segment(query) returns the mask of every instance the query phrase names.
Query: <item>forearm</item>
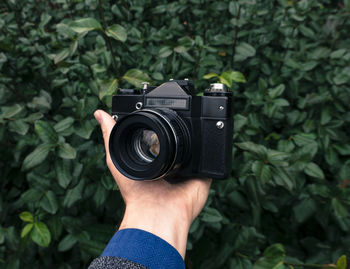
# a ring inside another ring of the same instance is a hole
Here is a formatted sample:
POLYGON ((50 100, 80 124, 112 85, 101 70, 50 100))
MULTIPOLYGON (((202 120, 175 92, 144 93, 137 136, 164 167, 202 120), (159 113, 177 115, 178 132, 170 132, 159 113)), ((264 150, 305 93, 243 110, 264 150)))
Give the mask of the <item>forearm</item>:
POLYGON ((191 223, 190 218, 183 212, 178 212, 178 210, 174 210, 170 207, 166 207, 162 205, 152 203, 146 204, 145 203, 141 205, 137 204, 127 205, 123 219, 119 229, 135 228, 147 231, 163 239, 175 248, 183 258, 185 257, 188 233, 191 223))

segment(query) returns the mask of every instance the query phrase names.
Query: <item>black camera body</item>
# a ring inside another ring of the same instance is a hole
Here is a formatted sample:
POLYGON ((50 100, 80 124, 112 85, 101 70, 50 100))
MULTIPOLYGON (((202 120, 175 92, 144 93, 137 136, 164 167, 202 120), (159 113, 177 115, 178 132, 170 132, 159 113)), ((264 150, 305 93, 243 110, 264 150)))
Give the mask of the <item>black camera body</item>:
POLYGON ((194 90, 192 81, 186 80, 171 80, 159 86, 149 86, 145 82, 142 91, 131 89, 120 89, 117 95, 113 96, 112 103, 112 115, 116 120, 116 124, 111 132, 109 146, 112 161, 119 171, 127 177, 136 180, 152 180, 160 178, 172 179, 203 178, 225 179, 230 176, 232 159, 233 117, 232 92, 228 91, 224 85, 219 83, 211 84, 210 88, 204 91, 204 96, 197 96, 193 94, 194 90))

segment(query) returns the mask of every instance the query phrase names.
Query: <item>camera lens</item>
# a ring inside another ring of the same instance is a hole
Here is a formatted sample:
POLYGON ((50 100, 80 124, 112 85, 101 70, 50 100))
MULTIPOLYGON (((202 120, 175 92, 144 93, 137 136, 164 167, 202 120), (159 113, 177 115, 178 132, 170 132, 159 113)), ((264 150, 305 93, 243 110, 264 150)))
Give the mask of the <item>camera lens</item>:
POLYGON ((110 137, 109 148, 112 161, 118 170, 126 177, 136 180, 151 180, 163 177, 178 169, 188 156, 190 145, 190 137, 188 129, 182 118, 178 116, 175 111, 168 109, 145 109, 139 110, 120 118, 112 130, 110 137))
POLYGON ((160 145, 158 137, 156 133, 152 130, 145 129, 141 129, 136 131, 134 136, 132 139, 134 142, 134 147, 135 151, 139 157, 140 158, 144 161, 147 162, 151 162, 155 160, 155 159, 159 154, 160 149, 160 145))

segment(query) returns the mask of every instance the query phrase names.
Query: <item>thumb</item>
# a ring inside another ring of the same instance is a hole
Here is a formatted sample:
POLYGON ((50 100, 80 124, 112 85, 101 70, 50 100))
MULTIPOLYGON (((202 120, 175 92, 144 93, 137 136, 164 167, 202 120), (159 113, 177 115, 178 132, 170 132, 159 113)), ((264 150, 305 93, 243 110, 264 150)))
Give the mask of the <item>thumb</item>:
POLYGON ((102 131, 105 147, 106 153, 108 157, 109 155, 109 138, 111 131, 114 126, 116 122, 115 121, 109 114, 102 110, 98 110, 94 112, 94 116, 100 125, 102 131))

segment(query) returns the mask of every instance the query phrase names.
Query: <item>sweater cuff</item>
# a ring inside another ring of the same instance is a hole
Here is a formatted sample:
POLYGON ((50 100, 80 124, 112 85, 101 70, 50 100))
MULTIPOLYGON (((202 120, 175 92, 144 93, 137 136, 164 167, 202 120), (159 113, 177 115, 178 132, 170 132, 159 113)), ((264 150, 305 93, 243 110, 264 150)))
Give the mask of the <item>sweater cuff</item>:
POLYGON ((181 269, 185 268, 184 262, 181 256, 177 250, 163 239, 151 233, 138 229, 122 229, 115 233, 105 249, 101 256, 111 256, 118 257, 138 263, 151 269, 168 268, 181 269))

